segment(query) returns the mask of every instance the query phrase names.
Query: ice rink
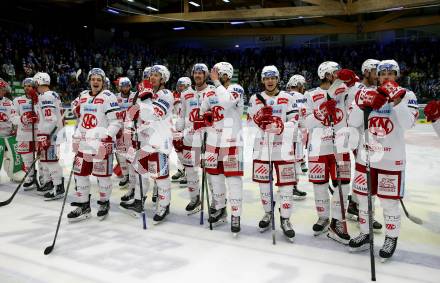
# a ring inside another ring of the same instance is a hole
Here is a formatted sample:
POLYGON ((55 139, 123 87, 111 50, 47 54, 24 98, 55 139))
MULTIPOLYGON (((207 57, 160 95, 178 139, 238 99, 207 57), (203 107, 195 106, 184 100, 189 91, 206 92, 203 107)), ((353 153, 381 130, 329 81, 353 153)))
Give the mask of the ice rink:
MULTIPOLYGON (((56 247, 51 255, 45 256, 42 250, 52 242, 62 201, 45 202, 33 192, 20 191, 11 204, 0 208, 0 283, 21 282, 189 282, 278 282, 333 282, 338 283, 370 281, 369 253, 350 254, 347 247, 328 239, 325 234, 314 238, 311 227, 317 218, 315 213, 312 188, 305 175, 301 175, 299 188, 308 192, 307 200, 295 201, 293 214, 291 218, 296 234, 295 243, 289 243, 283 237, 277 220, 277 244, 273 246, 270 231, 262 234, 257 230, 257 224, 263 214, 258 187, 251 180, 251 148, 245 151, 245 174, 242 231, 236 240, 231 236, 229 223, 210 231, 206 226, 199 226, 199 214, 186 216, 184 208, 188 201, 187 190, 172 184, 171 212, 164 224, 152 226, 151 189, 148 195, 147 204, 148 229, 143 231, 141 219, 134 219, 118 209, 119 199, 125 192, 116 187, 119 180, 115 177, 109 217, 101 223, 96 217, 96 181, 93 189, 92 200, 92 218, 84 223, 67 224, 66 213, 72 209, 67 203, 56 247)), ((383 242, 384 234, 376 234, 375 242, 377 282, 440 282, 440 140, 435 135, 430 125, 420 124, 406 134, 408 164, 406 176, 406 193, 405 202, 409 212, 423 219, 423 227, 412 223, 402 214, 402 226, 396 253, 391 261, 383 264, 378 259, 378 251, 383 242)), ((17 185, 7 182, 6 173, 1 172, 0 200, 6 200, 17 185)), ((64 175, 67 180, 71 168, 72 156, 70 145, 66 144, 62 148, 64 175)), ((349 232, 353 237, 359 233, 356 223, 349 221, 349 232)), ((377 204, 377 219, 383 224, 382 212, 377 204)), ((172 155, 171 173, 175 172, 175 154, 172 155)))

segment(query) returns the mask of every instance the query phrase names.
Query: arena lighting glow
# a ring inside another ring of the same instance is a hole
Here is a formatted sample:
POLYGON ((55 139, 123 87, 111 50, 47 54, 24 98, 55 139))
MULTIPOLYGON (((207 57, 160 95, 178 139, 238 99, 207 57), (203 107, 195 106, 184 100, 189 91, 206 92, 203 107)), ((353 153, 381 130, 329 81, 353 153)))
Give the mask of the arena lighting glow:
POLYGON ((133 0, 126 0, 129 2, 133 3, 135 1, 133 0))
POLYGON ((228 0, 222 0, 223 2, 227 3, 231 2, 228 0))
POLYGON ((87 25, 82 26, 85 28, 87 28, 87 25))
POLYGON ((236 25, 243 24, 245 23, 242 21, 234 21, 229 23, 232 25, 236 25))
POLYGON ((158 12, 159 10, 158 9, 151 6, 146 6, 147 9, 158 12))
POLYGON ((398 7, 395 7, 383 10, 384 11, 396 11, 404 9, 404 7, 402 6, 398 7))
POLYGON ((235 46, 235 48, 239 48, 240 47, 237 43, 235 46))
POLYGON ((115 14, 121 14, 119 12, 110 8, 107 8, 107 12, 115 14))
POLYGON ((189 1, 188 3, 196 7, 200 7, 200 4, 197 3, 192 1, 189 1))
POLYGON ((185 30, 185 27, 175 27, 172 29, 177 31, 180 30, 185 30))

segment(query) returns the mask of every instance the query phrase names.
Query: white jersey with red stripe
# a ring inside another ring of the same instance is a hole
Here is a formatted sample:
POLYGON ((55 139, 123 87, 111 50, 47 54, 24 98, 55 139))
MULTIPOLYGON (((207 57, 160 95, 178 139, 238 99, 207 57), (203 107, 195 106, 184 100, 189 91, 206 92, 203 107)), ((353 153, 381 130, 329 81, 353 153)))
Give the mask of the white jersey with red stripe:
POLYGON ((201 147, 201 136, 200 131, 194 131, 193 121, 200 115, 200 109, 202 102, 203 97, 205 97, 207 93, 215 93, 215 87, 211 85, 207 85, 204 89, 198 91, 191 88, 191 87, 181 93, 181 111, 179 119, 176 123, 176 125, 180 124, 185 126, 182 128, 176 128, 177 131, 183 131, 183 141, 185 145, 195 147, 201 147))
POLYGON ((78 125, 75 133, 75 137, 80 138, 79 151, 84 152, 84 150, 88 151, 90 143, 97 142, 109 135, 114 141, 116 136, 122 125, 119 116, 118 118, 120 109, 117 98, 113 93, 108 90, 102 90, 99 94, 92 96, 90 91, 85 91, 81 93, 79 98, 80 110, 80 116, 78 120, 78 125))
MULTIPOLYGON (((346 100, 346 104, 349 108, 349 112, 350 110, 350 109, 357 93, 358 93, 358 91, 366 87, 363 83, 359 82, 356 82, 353 86, 348 89, 348 92, 346 100)), ((371 88, 370 86, 369 88, 371 88)))
POLYGON ((347 123, 347 112, 349 107, 346 103, 346 99, 348 94, 348 89, 343 83, 335 92, 332 96, 336 102, 336 120, 332 129, 330 121, 327 117, 324 117, 319 109, 322 103, 328 100, 328 95, 327 91, 319 87, 309 91, 305 95, 307 100, 306 107, 305 125, 309 131, 309 138, 308 151, 309 157, 315 157, 332 154, 334 153, 333 136, 333 130, 335 131, 335 142, 337 145, 337 153, 344 153, 349 152, 350 149, 348 141, 352 129, 349 129, 347 123))
POLYGON ((180 93, 176 91, 174 92, 173 93, 174 102, 173 111, 173 115, 174 115, 176 119, 180 116, 181 110, 181 93, 180 93))
POLYGON ((249 101, 248 112, 250 123, 254 127, 255 131, 253 159, 256 160, 268 161, 269 157, 267 148, 269 143, 271 150, 271 155, 270 157, 272 161, 295 161, 294 149, 292 140, 296 140, 298 129, 298 121, 295 119, 299 116, 297 110, 293 109, 293 97, 286 92, 280 91, 276 96, 268 96, 265 92, 261 92, 261 96, 265 101, 267 106, 270 106, 274 109, 272 115, 280 117, 284 124, 284 131, 279 135, 269 134, 260 129, 254 122, 253 117, 264 105, 262 101, 256 97, 258 95, 252 95, 249 101), (268 136, 271 141, 268 142, 268 136))
MULTIPOLYGON (((404 170, 406 161, 406 152, 404 138, 404 132, 409 129, 415 126, 419 114, 417 100, 415 94, 411 91, 407 90, 406 94, 399 104, 395 105, 391 102, 386 104, 381 108, 371 112, 368 119, 369 123, 369 129, 370 167, 385 170, 397 171, 404 170)), ((353 108, 349 116, 348 123, 354 127, 363 127, 364 112, 354 103, 353 108)), ((358 153, 356 162, 365 165, 365 154, 362 150, 361 154, 358 153)), ((362 136, 360 149, 365 148, 364 134, 362 136)))
POLYGON ((302 141, 304 137, 302 136, 307 134, 307 130, 305 127, 304 120, 305 114, 306 116, 307 99, 304 94, 302 94, 296 91, 292 91, 288 93, 292 96, 293 100, 293 109, 297 110, 299 115, 298 119, 299 123, 299 127, 305 129, 300 131, 298 135, 297 142, 301 142, 302 141))
MULTIPOLYGON (((17 141, 32 141, 33 136, 32 133, 32 124, 23 124, 21 118, 25 113, 32 112, 32 100, 24 95, 23 96, 17 97, 13 100, 13 110, 14 110, 11 114, 11 120, 13 124, 17 126, 17 132, 16 137, 17 141)), ((34 126, 35 139, 36 138, 36 134, 38 127, 38 122, 34 126)))
POLYGON ((127 96, 122 94, 123 93, 117 93, 116 95, 120 108, 120 112, 124 114, 120 114, 123 116, 122 119, 125 117, 125 113, 128 108, 133 105, 133 100, 136 94, 136 92, 133 92, 131 90, 127 96))
POLYGON ((143 101, 138 101, 140 107, 138 128, 139 138, 143 151, 148 152, 160 152, 165 154, 169 154, 172 148, 172 120, 171 120, 174 101, 172 93, 167 89, 161 89, 156 92, 151 99, 146 99, 143 101))
POLYGON ((207 144, 216 147, 224 147, 243 146, 242 128, 242 121, 241 116, 243 113, 244 104, 243 100, 244 92, 243 88, 237 84, 231 84, 226 88, 222 85, 215 88, 215 92, 208 92, 203 98, 201 108, 201 113, 208 111, 212 111, 214 123, 213 126, 207 128, 207 144))
POLYGON ((0 98, 0 137, 7 137, 12 135, 13 133, 13 123, 11 119, 12 113, 15 111, 11 100, 5 97, 1 97, 3 98, 0 98))
MULTIPOLYGON (((63 111, 59 95, 55 92, 50 90, 38 95, 38 102, 35 106, 39 121, 37 134, 40 134, 53 136, 57 136, 59 132, 63 129, 64 123, 62 116, 62 111, 63 111)), ((57 143, 63 142, 63 139, 57 139, 57 143)), ((62 138, 62 136, 58 137, 62 138)))

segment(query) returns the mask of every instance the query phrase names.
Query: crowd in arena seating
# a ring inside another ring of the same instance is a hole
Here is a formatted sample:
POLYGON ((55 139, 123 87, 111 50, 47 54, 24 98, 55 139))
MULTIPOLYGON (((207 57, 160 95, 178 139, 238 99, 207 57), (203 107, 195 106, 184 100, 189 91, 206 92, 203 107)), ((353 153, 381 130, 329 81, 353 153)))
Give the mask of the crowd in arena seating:
POLYGON ((417 94, 420 104, 440 96, 440 55, 433 43, 424 41, 397 41, 383 45, 375 42, 341 46, 319 47, 306 47, 295 49, 277 47, 227 50, 221 49, 198 49, 186 48, 176 49, 152 47, 143 43, 126 40, 103 45, 84 42, 53 34, 43 33, 33 30, 0 30, 0 77, 10 80, 20 80, 38 71, 48 72, 51 76, 53 85, 65 102, 69 102, 83 89, 87 87, 86 78, 88 70, 93 67, 102 67, 111 81, 120 76, 128 76, 134 84, 141 79, 143 68, 158 63, 167 65, 171 71, 170 88, 174 88, 178 77, 189 76, 192 65, 197 62, 203 62, 210 66, 220 61, 229 61, 238 72, 238 82, 244 87, 247 98, 261 89, 259 74, 264 65, 276 65, 280 70, 282 77, 281 87, 284 88, 290 76, 298 72, 305 76, 310 87, 316 87, 319 83, 316 73, 318 65, 325 60, 334 60, 345 68, 352 69, 360 75, 360 67, 363 61, 369 58, 397 60, 401 68, 402 76, 400 80, 401 85, 412 89, 417 94), (79 68, 83 72, 78 75, 79 68))

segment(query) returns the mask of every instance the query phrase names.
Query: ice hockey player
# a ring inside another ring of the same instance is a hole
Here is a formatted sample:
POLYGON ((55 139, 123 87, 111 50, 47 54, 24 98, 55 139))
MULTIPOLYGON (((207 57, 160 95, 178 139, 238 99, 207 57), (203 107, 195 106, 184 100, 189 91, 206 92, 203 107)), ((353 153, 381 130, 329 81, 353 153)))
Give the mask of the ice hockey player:
POLYGON ((79 119, 78 126, 73 137, 73 149, 75 153, 73 169, 75 175, 76 185, 75 200, 71 205, 77 207, 67 215, 69 222, 77 222, 91 217, 90 198, 90 175, 96 176, 99 188, 99 199, 97 202, 99 206, 97 216, 99 220, 104 220, 108 215, 110 207, 109 201, 112 189, 111 177, 113 169, 113 141, 115 141, 117 134, 121 127, 121 122, 118 118, 118 114, 120 109, 117 98, 112 92, 105 90, 104 85, 106 76, 103 70, 99 68, 92 68, 88 75, 88 80, 90 84, 90 91, 85 91, 81 93, 79 100, 79 119))
MULTIPOLYGON (((22 180, 25 174, 21 169, 23 164, 19 154, 18 154, 16 149, 18 148, 15 134, 14 123, 14 119, 13 117, 15 112, 12 101, 6 96, 11 92, 11 88, 7 82, 0 78, 0 169, 3 165, 5 171, 12 182, 13 181, 18 182, 22 180)), ((25 189, 32 189, 33 187, 26 183, 25 189)), ((32 155, 31 157, 31 164, 32 162, 32 155)), ((27 178, 28 181, 31 178, 27 178)))
POLYGON ((240 219, 242 208, 243 182, 243 148, 242 125, 241 115, 243 114, 244 102, 243 103, 244 90, 240 85, 231 83, 233 72, 233 66, 227 62, 221 62, 214 65, 211 71, 210 77, 215 86, 215 91, 207 92, 203 98, 201 108, 202 121, 198 120, 193 121, 195 128, 205 128, 207 136, 205 156, 205 170, 212 186, 215 213, 207 220, 214 225, 220 224, 226 222, 227 215, 226 202, 226 186, 228 189, 229 197, 228 197, 231 209, 231 232, 236 236, 240 231, 240 219))
POLYGON ((432 122, 432 125, 435 131, 440 138, 440 100, 433 100, 428 103, 424 109, 424 113, 428 122, 432 122))
POLYGON ((215 87, 206 83, 209 76, 209 71, 207 66, 202 63, 196 63, 193 67, 191 73, 195 84, 194 89, 189 88, 181 93, 181 114, 175 125, 176 131, 183 133, 183 137, 178 140, 174 139, 173 144, 183 143, 182 153, 183 159, 187 181, 187 185, 190 198, 190 202, 185 209, 188 215, 190 215, 200 211, 201 201, 200 197, 199 174, 200 158, 202 139, 202 131, 194 129, 194 121, 200 119, 200 109, 203 97, 210 92, 215 92, 215 87))
MULTIPOLYGON (((173 144, 178 157, 177 164, 178 170, 171 178, 171 182, 179 182, 181 186, 187 186, 187 181, 185 173, 185 169, 183 165, 183 159, 182 152, 183 148, 182 137, 182 132, 175 131, 173 139, 173 144)), ((177 80, 176 86, 176 90, 173 94, 174 98, 174 106, 173 113, 175 117, 175 123, 181 115, 181 93, 185 91, 189 88, 191 88, 191 79, 188 77, 182 77, 177 80)))
MULTIPOLYGON (((136 127, 140 144, 140 150, 136 152, 135 158, 133 162, 138 173, 144 175, 148 176, 156 182, 158 189, 158 193, 157 208, 153 217, 153 223, 156 224, 163 222, 169 213, 171 196, 169 173, 169 155, 171 151, 172 135, 171 131, 172 125, 171 117, 174 100, 172 93, 164 87, 170 77, 170 72, 164 65, 154 65, 151 69, 150 80, 142 82, 139 88, 139 104, 133 109, 129 109, 131 119, 139 121, 136 127)), ((141 193, 135 193, 135 200, 134 205, 142 205, 139 198, 141 193)))
POLYGON ((344 244, 348 244, 350 237, 346 229, 346 223, 342 220, 345 215, 347 195, 350 189, 351 169, 349 147, 340 146, 336 147, 336 144, 345 144, 339 141, 348 135, 347 120, 347 113, 348 107, 346 103, 347 87, 353 86, 357 78, 352 71, 344 69, 346 85, 336 78, 340 67, 338 63, 331 61, 327 61, 320 64, 318 68, 318 76, 321 81, 320 86, 311 91, 307 92, 307 114, 305 123, 309 131, 309 145, 308 149, 309 169, 309 181, 313 183, 316 209, 319 219, 313 226, 315 237, 329 230, 328 237, 344 244), (330 178, 335 189, 330 202, 328 188, 330 178), (342 212, 339 191, 339 181, 341 186, 344 210, 342 212))
MULTIPOLYGON (((126 114, 126 110, 132 105, 135 94, 136 93, 131 91, 132 83, 128 77, 122 77, 118 79, 118 88, 120 92, 116 94, 120 108, 119 116, 120 120, 124 120, 126 114)), ((119 184, 119 189, 126 189, 129 185, 129 172, 125 155, 126 153, 126 144, 123 137, 123 129, 121 129, 116 136, 116 140, 115 155, 120 166, 122 174, 122 178, 119 184)), ((134 190, 134 186, 130 186, 129 190, 134 190)))
MULTIPOLYGON (((347 104, 349 107, 349 113, 350 111, 355 98, 356 93, 361 89, 365 88, 369 88, 376 89, 378 81, 377 67, 380 61, 375 59, 368 59, 363 62, 361 69, 363 77, 362 82, 356 82, 353 86, 349 88, 347 99, 347 104)), ((352 193, 348 198, 347 218, 358 222, 358 214, 359 216, 358 205, 357 194, 352 193)), ((373 225, 374 232, 381 232, 382 225, 378 221, 374 220, 373 225)), ((358 136, 362 135, 364 131, 362 125, 358 130, 358 136)), ((352 151, 356 158, 357 152, 357 148, 352 151)))
POLYGON ((60 144, 63 140, 62 134, 63 125, 61 101, 59 96, 56 92, 49 90, 50 82, 50 77, 47 73, 39 72, 34 75, 33 79, 39 93, 38 102, 35 108, 38 117, 37 144, 37 149, 40 156, 41 166, 48 182, 45 186, 41 187, 39 192, 44 195, 45 200, 52 200, 62 198, 65 192, 64 185, 64 181, 61 167, 59 163, 59 156, 60 144))
MULTIPOLYGON (((382 60, 376 68, 379 75, 379 86, 377 90, 365 88, 359 91, 355 99, 356 103, 353 107, 349 117, 349 124, 356 128, 363 125, 365 111, 373 109, 368 117, 368 130, 363 134, 368 136, 369 144, 365 146, 365 140, 363 135, 359 149, 369 148, 370 173, 372 186, 371 191, 373 195, 377 195, 380 200, 383 211, 385 226, 385 241, 379 252, 382 262, 391 257, 395 251, 400 230, 401 218, 399 199, 403 197, 404 193, 406 159, 405 154, 404 132, 414 126, 418 116, 418 106, 416 97, 412 91, 400 87, 396 81, 400 75, 400 70, 396 60, 382 60)), ((358 197, 359 203, 359 220, 361 233, 350 241, 349 246, 351 251, 355 251, 367 249, 369 245, 368 227, 369 227, 366 166, 365 151, 357 154, 355 174, 353 188, 358 197)))
POLYGON ((269 189, 272 187, 271 178, 274 167, 277 179, 275 184, 279 190, 280 225, 284 234, 288 240, 293 242, 295 234, 290 221, 292 211, 293 195, 292 186, 296 184, 295 167, 295 159, 293 141, 297 139, 298 122, 294 119, 298 117, 298 110, 293 108, 294 101, 292 96, 284 91, 280 91, 278 85, 280 81, 280 75, 278 70, 274 65, 263 67, 261 74, 261 80, 264 86, 264 90, 259 94, 254 95, 250 98, 248 112, 252 124, 257 125, 257 131, 255 136, 253 152, 253 181, 259 183, 260 193, 265 215, 259 223, 260 232, 264 232, 270 228, 271 221, 275 221, 272 217, 272 209, 275 209, 275 199, 274 192, 269 189))
MULTIPOLYGON (((290 95, 292 95, 294 102, 293 108, 298 109, 299 113, 299 118, 303 117, 302 113, 305 111, 305 107, 306 99, 304 95, 305 92, 306 82, 305 78, 301 75, 296 74, 292 76, 289 80, 287 84, 287 90, 290 95)), ((305 154, 304 149, 307 145, 307 135, 308 137, 307 129, 305 128, 303 123, 299 123, 299 126, 302 127, 298 133, 298 139, 294 144, 296 161, 296 165, 295 167, 297 173, 298 171, 297 167, 298 163, 302 172, 307 172, 307 166, 305 160, 305 154)), ((293 186, 293 193, 294 199, 301 200, 306 198, 307 193, 298 189, 298 185, 293 186)), ((298 178, 297 182, 300 180, 298 178)), ((298 174, 295 175, 298 176, 298 174)))

